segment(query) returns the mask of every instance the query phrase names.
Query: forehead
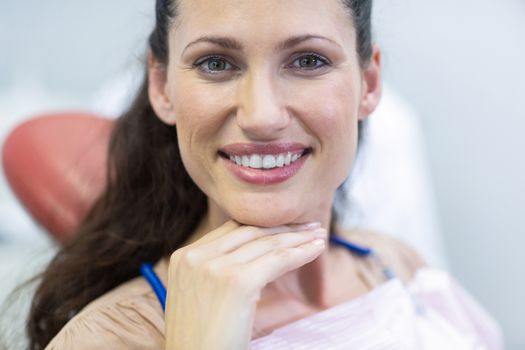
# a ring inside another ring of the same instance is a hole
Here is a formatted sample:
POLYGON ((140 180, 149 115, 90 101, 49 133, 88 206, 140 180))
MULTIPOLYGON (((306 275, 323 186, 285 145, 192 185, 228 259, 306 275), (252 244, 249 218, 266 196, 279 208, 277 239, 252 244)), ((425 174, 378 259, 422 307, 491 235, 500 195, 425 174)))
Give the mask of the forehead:
POLYGON ((355 31, 353 25, 349 9, 339 0, 179 0, 176 20, 172 33, 177 36, 176 42, 182 44, 201 36, 212 35, 220 35, 236 37, 244 41, 264 41, 279 40, 283 37, 308 34, 325 36, 334 41, 344 44, 351 45, 353 41, 355 31))

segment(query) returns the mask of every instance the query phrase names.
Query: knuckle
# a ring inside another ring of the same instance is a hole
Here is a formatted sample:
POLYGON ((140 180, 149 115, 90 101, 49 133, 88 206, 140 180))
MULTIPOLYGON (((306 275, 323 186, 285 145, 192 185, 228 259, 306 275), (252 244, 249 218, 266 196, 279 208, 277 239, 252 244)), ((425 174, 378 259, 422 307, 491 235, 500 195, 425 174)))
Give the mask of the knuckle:
POLYGON ((199 258, 198 256, 199 254, 194 250, 193 250, 182 248, 180 253, 178 257, 178 261, 188 267, 192 268, 197 266, 199 262, 199 258))
POLYGON ((206 274, 215 279, 217 279, 221 278, 224 273, 224 272, 220 267, 218 263, 214 261, 208 261, 203 265, 203 269, 206 274))
POLYGON ((182 252, 184 248, 181 248, 175 251, 170 255, 170 260, 169 258, 170 265, 178 265, 181 259, 182 252))

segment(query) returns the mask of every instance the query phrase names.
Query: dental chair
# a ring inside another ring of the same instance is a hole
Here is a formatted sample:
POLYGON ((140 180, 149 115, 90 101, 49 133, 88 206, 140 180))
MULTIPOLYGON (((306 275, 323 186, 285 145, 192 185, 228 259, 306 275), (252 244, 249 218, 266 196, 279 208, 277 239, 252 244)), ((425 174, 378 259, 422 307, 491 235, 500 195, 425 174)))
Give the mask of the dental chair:
POLYGON ((103 190, 105 182, 106 151, 113 121, 93 114, 73 112, 42 115, 29 120, 15 128, 6 139, 3 148, 3 166, 6 177, 12 189, 32 217, 39 223, 55 238, 62 244, 71 238, 80 221, 84 218, 92 204, 103 190))

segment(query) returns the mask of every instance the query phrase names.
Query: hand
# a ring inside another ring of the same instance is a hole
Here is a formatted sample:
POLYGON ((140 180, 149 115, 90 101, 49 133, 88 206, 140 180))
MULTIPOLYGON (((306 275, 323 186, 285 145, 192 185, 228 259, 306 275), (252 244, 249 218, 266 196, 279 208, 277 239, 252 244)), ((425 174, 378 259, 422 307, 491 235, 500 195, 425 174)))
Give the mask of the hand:
POLYGON ((248 348, 254 321, 256 305, 263 287, 283 274, 296 269, 318 257, 325 248, 326 231, 317 224, 263 228, 248 226, 241 226, 233 221, 229 221, 197 241, 174 252, 170 258, 166 313, 166 349, 187 350, 243 350, 248 348))

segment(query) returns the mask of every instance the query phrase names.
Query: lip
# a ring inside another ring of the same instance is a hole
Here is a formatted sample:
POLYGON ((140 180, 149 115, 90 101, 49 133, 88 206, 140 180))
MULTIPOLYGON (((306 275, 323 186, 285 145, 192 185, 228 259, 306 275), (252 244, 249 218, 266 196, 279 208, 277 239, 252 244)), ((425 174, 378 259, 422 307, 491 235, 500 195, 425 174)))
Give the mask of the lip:
POLYGON ((310 154, 310 148, 300 143, 280 143, 264 144, 238 143, 236 144, 231 144, 221 149, 219 153, 225 155, 220 157, 227 169, 231 171, 237 178, 245 182, 256 185, 270 185, 284 182, 296 175, 299 171, 306 161, 310 154), (303 152, 302 156, 294 162, 286 166, 269 169, 258 169, 240 166, 228 159, 228 155, 240 156, 253 154, 270 155, 275 155, 289 152, 294 153, 303 152))

